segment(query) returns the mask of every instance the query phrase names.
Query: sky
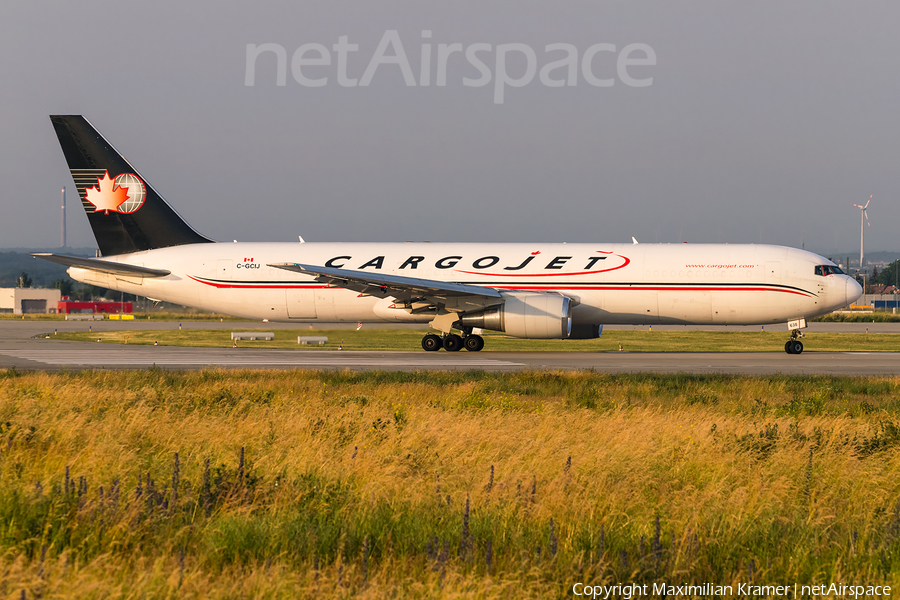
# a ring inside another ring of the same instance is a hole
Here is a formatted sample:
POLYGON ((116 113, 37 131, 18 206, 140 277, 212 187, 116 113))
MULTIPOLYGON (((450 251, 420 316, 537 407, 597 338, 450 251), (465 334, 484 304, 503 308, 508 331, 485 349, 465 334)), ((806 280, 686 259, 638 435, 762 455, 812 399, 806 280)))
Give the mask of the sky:
POLYGON ((872 195, 866 250, 900 250, 892 224, 900 221, 897 177, 900 133, 900 3, 812 1, 572 1, 553 3, 526 0, 479 2, 299 0, 288 2, 50 2, 34 0, 0 4, 0 207, 0 247, 58 246, 60 187, 69 188, 68 245, 95 245, 47 115, 83 113, 194 228, 213 239, 252 241, 446 241, 491 241, 712 242, 784 244, 830 254, 859 247, 860 212, 854 208, 872 195), (438 85, 439 49, 461 48, 444 56, 444 80, 438 85))

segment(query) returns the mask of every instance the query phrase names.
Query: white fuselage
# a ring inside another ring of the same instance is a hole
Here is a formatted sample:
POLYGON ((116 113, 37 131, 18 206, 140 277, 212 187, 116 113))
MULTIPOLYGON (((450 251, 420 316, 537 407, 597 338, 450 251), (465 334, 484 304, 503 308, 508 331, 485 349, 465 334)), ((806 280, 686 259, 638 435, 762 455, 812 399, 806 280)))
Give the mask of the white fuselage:
POLYGON ((310 276, 267 265, 288 262, 513 290, 556 292, 572 298, 577 303, 571 314, 575 323, 614 324, 768 324, 822 315, 853 302, 860 294, 859 284, 845 275, 816 275, 815 266, 834 263, 813 253, 782 246, 701 244, 601 244, 353 243, 218 243, 185 245, 109 257, 105 260, 171 271, 171 275, 156 278, 107 275, 75 267, 69 269, 70 276, 79 281, 137 295, 248 318, 274 321, 429 322, 434 315, 414 315, 393 306, 392 301, 318 283, 310 276))

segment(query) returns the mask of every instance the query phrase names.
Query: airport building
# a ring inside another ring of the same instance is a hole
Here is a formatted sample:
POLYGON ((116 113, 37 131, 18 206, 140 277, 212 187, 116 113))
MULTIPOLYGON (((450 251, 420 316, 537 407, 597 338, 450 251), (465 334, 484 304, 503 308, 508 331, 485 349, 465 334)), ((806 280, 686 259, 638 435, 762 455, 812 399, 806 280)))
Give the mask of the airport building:
POLYGON ((27 288, 0 288, 0 312, 11 312, 17 315, 26 314, 56 313, 61 297, 61 292, 57 289, 27 288))
POLYGON ((133 302, 95 301, 78 302, 66 300, 58 302, 58 312, 61 314, 99 314, 103 313, 112 314, 130 314, 133 310, 133 302))

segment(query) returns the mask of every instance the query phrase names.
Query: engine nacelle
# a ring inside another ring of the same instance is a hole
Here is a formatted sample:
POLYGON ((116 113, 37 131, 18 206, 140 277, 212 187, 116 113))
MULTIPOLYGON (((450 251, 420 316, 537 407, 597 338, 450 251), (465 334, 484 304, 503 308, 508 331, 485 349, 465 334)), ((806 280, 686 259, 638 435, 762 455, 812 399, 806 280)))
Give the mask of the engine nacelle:
POLYGON ((513 292, 503 292, 504 303, 477 312, 463 314, 459 321, 462 326, 504 332, 514 337, 533 339, 564 339, 570 337, 572 325, 570 299, 556 294, 513 292))

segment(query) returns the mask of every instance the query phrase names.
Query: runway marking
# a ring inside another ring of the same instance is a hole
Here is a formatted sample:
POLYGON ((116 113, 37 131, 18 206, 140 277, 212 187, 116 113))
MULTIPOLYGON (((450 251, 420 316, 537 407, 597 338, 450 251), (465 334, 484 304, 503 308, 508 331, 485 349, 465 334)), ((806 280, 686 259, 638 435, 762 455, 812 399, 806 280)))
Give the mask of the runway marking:
POLYGON ((351 355, 337 356, 330 352, 328 356, 311 356, 307 353, 285 356, 286 352, 267 354, 236 352, 223 353, 165 348, 166 355, 160 355, 152 351, 99 350, 95 351, 35 350, 3 351, 0 355, 24 359, 51 365, 108 366, 132 365, 136 366, 167 365, 255 366, 322 366, 326 367, 341 366, 389 367, 406 366, 471 368, 484 367, 521 367, 522 363, 490 359, 476 359, 461 357, 446 358, 434 357, 417 359, 408 356, 388 357, 364 357, 351 355))

